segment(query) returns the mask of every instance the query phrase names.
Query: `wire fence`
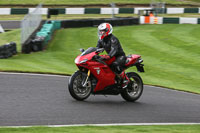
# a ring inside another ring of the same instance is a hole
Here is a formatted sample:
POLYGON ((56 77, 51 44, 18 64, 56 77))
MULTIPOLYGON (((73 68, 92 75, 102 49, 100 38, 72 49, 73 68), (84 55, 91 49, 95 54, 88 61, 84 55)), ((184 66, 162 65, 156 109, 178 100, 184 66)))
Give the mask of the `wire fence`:
POLYGON ((27 40, 40 25, 40 24, 42 20, 42 4, 39 5, 31 12, 24 17, 24 18, 21 22, 21 44, 24 45, 24 44, 27 40))
POLYGON ((160 1, 162 0, 158 1, 152 0, 151 4, 150 2, 150 7, 155 10, 156 14, 164 14, 165 12, 165 2, 160 1))

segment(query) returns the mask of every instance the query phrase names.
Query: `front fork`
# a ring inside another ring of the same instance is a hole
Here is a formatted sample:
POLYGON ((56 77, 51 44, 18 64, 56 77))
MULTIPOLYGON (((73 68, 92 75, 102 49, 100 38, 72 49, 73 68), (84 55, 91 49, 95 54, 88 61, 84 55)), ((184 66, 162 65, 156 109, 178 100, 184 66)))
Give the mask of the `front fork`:
POLYGON ((82 81, 82 86, 85 87, 86 87, 88 80, 88 79, 90 75, 90 70, 88 70, 87 77, 86 76, 85 80, 82 81))

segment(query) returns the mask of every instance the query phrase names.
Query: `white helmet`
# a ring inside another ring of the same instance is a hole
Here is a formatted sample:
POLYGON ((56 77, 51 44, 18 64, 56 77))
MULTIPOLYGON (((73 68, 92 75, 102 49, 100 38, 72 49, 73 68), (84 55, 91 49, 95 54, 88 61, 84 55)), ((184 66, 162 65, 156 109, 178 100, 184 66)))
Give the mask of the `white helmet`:
POLYGON ((107 23, 103 23, 99 25, 98 28, 98 33, 99 39, 102 39, 107 36, 111 34, 112 34, 113 29, 111 24, 107 23), (102 32, 103 31, 105 32, 102 32))

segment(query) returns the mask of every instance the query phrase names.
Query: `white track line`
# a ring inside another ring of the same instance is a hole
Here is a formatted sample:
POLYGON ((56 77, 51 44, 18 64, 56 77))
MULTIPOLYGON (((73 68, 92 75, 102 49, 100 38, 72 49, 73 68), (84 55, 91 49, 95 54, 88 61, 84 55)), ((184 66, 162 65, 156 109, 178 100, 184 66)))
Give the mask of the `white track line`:
POLYGON ((73 127, 78 126, 76 127, 81 126, 147 126, 162 125, 200 125, 200 123, 117 123, 115 124, 79 124, 63 125, 41 125, 25 126, 1 126, 0 128, 21 128, 36 127, 40 126, 51 127, 73 127))
POLYGON ((30 73, 20 73, 6 72, 0 72, 0 74, 9 75, 22 75, 35 76, 40 76, 53 77, 67 77, 69 76, 60 75, 48 74, 44 74, 30 73))

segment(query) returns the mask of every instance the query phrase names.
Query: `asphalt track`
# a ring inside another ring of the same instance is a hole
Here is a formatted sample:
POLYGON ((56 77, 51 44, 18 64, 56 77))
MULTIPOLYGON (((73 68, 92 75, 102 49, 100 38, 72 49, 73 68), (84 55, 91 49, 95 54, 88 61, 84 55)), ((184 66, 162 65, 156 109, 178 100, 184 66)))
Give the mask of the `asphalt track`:
POLYGON ((157 87, 145 86, 143 95, 137 102, 133 103, 127 102, 122 99, 120 95, 116 96, 95 96, 91 95, 87 100, 82 102, 74 100, 70 95, 67 88, 68 82, 68 77, 63 76, 41 75, 13 74, 5 73, 0 73, 0 126, 18 126, 41 125, 60 125, 83 124, 107 124, 114 123, 112 124, 123 123, 200 123, 200 95, 183 92, 157 87))
POLYGON ((3 29, 16 29, 20 28, 21 24, 21 21, 17 20, 8 21, 4 21, 0 20, 0 24, 2 25, 3 29))

